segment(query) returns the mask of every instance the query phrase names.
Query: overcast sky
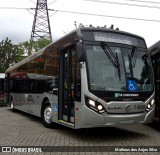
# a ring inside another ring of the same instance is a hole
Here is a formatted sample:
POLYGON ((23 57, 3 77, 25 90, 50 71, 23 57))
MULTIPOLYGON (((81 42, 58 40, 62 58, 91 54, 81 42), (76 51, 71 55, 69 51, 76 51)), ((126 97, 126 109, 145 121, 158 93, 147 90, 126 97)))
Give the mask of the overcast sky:
MULTIPOLYGON (((48 8, 58 10, 63 10, 67 11, 80 12, 94 14, 98 14, 110 16, 115 16, 133 18, 137 18, 153 20, 159 21, 159 22, 148 21, 132 20, 126 19, 114 18, 95 16, 83 15, 67 13, 58 12, 53 15, 53 12, 49 11, 50 19, 51 29, 53 40, 55 40, 74 29, 75 28, 74 21, 78 22, 76 24, 82 23, 85 25, 91 24, 95 26, 102 26, 106 25, 109 27, 112 23, 116 29, 118 26, 120 30, 136 34, 141 36, 145 38, 148 47, 149 47, 160 39, 160 0, 153 0, 155 1, 147 0, 137 0, 133 1, 129 0, 97 0, 100 2, 95 2, 88 0, 48 0, 48 8), (119 4, 104 3, 105 1, 110 2, 114 2, 132 4, 136 4, 136 6, 132 6, 119 4), (153 3, 146 3, 143 1, 152 2, 159 2, 159 4, 153 3), (150 7, 141 7, 138 5, 148 6, 150 7)), ((7 37, 15 43, 26 41, 30 39, 30 38, 34 16, 34 10, 28 11, 24 9, 20 10, 12 9, 2 9, 2 7, 30 8, 36 8, 36 0, 0 0, 0 41, 7 37)))

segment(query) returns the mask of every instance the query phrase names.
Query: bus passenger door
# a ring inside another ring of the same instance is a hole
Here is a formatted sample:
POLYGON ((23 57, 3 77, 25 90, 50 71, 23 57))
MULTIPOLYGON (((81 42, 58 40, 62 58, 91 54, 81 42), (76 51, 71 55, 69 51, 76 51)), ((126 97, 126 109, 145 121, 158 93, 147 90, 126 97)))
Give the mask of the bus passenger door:
POLYGON ((159 58, 155 60, 154 68, 155 76, 155 97, 156 107, 156 111, 155 116, 160 119, 160 58, 159 58))
POLYGON ((73 47, 70 48, 65 50, 64 49, 61 53, 60 74, 60 82, 59 99, 59 119, 69 123, 74 123, 74 104, 75 86, 75 68, 76 70, 75 63, 75 51, 73 47))

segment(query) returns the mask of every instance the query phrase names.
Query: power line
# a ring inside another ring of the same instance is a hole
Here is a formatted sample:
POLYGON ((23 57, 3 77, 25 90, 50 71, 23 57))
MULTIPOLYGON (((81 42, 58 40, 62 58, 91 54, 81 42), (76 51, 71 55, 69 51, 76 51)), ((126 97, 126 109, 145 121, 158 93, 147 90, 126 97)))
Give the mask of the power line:
POLYGON ((53 13, 48 16, 51 17, 57 13, 57 11, 53 12, 53 13))
MULTIPOLYGON (((102 14, 94 14, 90 13, 78 12, 72 11, 62 10, 52 9, 48 9, 48 11, 55 11, 55 13, 60 12, 66 13, 77 14, 83 15, 96 16, 104 17, 115 18, 121 19, 136 20, 142 21, 153 22, 160 22, 160 20, 152 19, 138 18, 127 17, 119 16, 106 15, 102 14)), ((22 9, 20 10, 24 9, 22 10, 26 9, 25 10, 31 9, 29 10, 35 10, 35 8, 20 8, 6 7, 0 7, 0 9, 22 9)))
POLYGON ((31 9, 27 9, 28 12, 33 16, 34 16, 34 12, 33 14, 30 10, 31 9))
POLYGON ((37 3, 32 0, 29 0, 31 3, 35 4, 37 3))
POLYGON ((66 13, 77 14, 85 15, 96 16, 104 17, 115 18, 125 19, 134 20, 144 21, 153 22, 160 22, 160 20, 149 19, 139 18, 133 18, 129 17, 117 16, 108 15, 98 14, 87 13, 79 12, 70 11, 62 10, 49 9, 50 11, 54 11, 66 13))
POLYGON ((86 1, 96 2, 103 3, 114 4, 118 5, 122 5, 133 6, 140 7, 153 8, 160 9, 160 7, 154 6, 143 5, 135 4, 124 3, 114 2, 107 1, 97 0, 83 0, 86 1))
MULTIPOLYGON (((35 8, 27 8, 27 10, 32 16, 36 15, 29 10, 35 10, 35 8)), ((51 14, 49 14, 49 18, 50 17, 56 14, 58 12, 56 11, 51 14)), ((49 9, 47 9, 50 11, 53 11, 49 9)))
POLYGON ((160 2, 150 1, 138 0, 123 0, 125 1, 129 1, 134 2, 143 3, 156 4, 160 4, 160 2))
POLYGON ((50 5, 56 2, 58 0, 54 0, 54 1, 48 3, 48 5, 50 5))
POLYGON ((160 2, 154 2, 156 1, 151 2, 153 1, 149 1, 137 0, 124 0, 127 1, 139 2, 142 3, 140 2, 145 3, 156 4, 160 4, 160 2))
POLYGON ((13 10, 11 9, 16 10, 16 9, 19 10, 27 10, 31 8, 23 8, 11 7, 0 7, 0 9, 9 9, 13 10))

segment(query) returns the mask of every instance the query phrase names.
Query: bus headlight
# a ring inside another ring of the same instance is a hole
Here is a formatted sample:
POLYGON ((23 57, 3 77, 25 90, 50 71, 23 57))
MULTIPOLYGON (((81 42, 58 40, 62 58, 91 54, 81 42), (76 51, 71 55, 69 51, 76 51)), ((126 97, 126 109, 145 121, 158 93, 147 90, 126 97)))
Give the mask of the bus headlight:
POLYGON ((153 99, 152 98, 151 102, 148 103, 146 110, 149 111, 153 108, 155 104, 155 100, 153 99))
POLYGON ((97 108, 99 111, 103 110, 103 109, 102 105, 98 105, 97 108))
POLYGON ((95 101, 88 99, 88 101, 89 105, 95 107, 95 101))
POLYGON ((88 107, 98 113, 100 113, 100 114, 105 112, 105 110, 103 106, 103 105, 96 101, 94 101, 88 98, 86 98, 86 103, 87 107, 88 107))

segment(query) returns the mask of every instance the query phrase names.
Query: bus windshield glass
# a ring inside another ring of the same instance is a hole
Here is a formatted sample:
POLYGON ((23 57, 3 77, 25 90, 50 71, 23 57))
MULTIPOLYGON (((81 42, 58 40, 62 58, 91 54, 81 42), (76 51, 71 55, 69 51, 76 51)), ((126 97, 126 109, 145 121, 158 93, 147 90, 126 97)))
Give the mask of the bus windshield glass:
POLYGON ((103 44, 101 45, 86 45, 86 52, 88 68, 89 78, 89 86, 92 91, 128 91, 139 92, 152 91, 153 89, 153 85, 151 77, 150 68, 150 61, 148 60, 147 51, 145 52, 139 49, 134 48, 132 47, 128 48, 128 47, 115 46, 110 46, 103 44))

